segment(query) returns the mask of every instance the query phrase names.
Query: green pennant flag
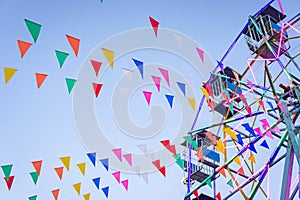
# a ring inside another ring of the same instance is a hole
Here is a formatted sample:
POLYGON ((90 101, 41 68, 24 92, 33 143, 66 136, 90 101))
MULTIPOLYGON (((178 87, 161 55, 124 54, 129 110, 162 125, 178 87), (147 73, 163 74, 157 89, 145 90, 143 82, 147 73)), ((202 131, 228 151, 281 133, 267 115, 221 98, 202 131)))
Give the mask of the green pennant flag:
POLYGON ((68 53, 56 50, 55 49, 56 56, 58 60, 60 67, 61 69, 66 59, 69 55, 68 53))
POLYGON ((35 196, 28 197, 28 200, 36 200, 37 199, 37 195, 33 195, 35 196))
POLYGON ((206 182, 207 185, 211 188, 212 188, 212 182, 210 177, 206 182))
POLYGON ((13 165, 11 164, 12 165, 7 165, 1 166, 1 167, 6 179, 8 180, 10 176, 12 169, 13 165))
POLYGON ((31 172, 30 175, 35 185, 36 185, 36 184, 38 180, 38 173, 36 172, 31 172))
POLYGON ((173 156, 176 161, 176 165, 177 163, 179 167, 183 169, 184 169, 184 162, 181 158, 181 156, 179 152, 178 154, 174 155, 173 156))
POLYGON ((68 78, 65 78, 68 90, 69 94, 70 94, 77 80, 68 78))
POLYGON ((187 136, 183 137, 190 145, 193 141, 190 136, 187 136))
POLYGON ((232 186, 230 187, 234 188, 232 179, 230 179, 227 183, 227 185, 232 186))
POLYGON ((196 140, 193 140, 191 144, 194 149, 198 150, 198 146, 196 140))
POLYGON ((31 21, 27 19, 24 19, 24 20, 29 31, 34 41, 35 44, 36 42, 38 37, 41 29, 41 25, 31 21))

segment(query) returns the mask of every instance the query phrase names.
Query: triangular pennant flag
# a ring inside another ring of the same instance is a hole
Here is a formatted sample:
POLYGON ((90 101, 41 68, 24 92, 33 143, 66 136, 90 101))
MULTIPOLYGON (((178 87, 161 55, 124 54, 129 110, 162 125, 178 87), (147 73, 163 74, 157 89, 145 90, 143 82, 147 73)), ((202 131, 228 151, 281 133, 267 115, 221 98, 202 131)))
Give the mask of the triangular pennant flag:
POLYGON ((238 134, 236 135, 238 139, 238 143, 242 146, 244 145, 241 135, 242 134, 238 134))
POLYGON ((57 200, 59 195, 60 189, 55 189, 57 190, 52 190, 52 194, 55 200, 57 200))
POLYGON ((177 84, 180 89, 184 95, 185 97, 186 93, 186 84, 179 82, 177 82, 177 84))
POLYGON ((270 126, 267 120, 268 119, 261 119, 260 121, 262 124, 263 129, 266 130, 269 128, 270 128, 270 126))
POLYGON ((268 138, 274 139, 274 137, 271 131, 267 130, 269 131, 266 131, 265 136, 270 137, 268 138))
POLYGON ((98 190, 100 186, 100 177, 98 177, 93 179, 92 179, 94 183, 98 190))
POLYGON ((195 111, 196 107, 195 103, 195 99, 193 98, 187 98, 190 105, 193 110, 195 111))
POLYGON ((218 200, 222 200, 221 197, 220 191, 216 196, 215 198, 218 200))
POLYGON ((33 161, 32 164, 38 175, 40 175, 42 163, 42 160, 38 160, 40 161, 33 161))
POLYGON ((162 140, 164 141, 160 141, 164 147, 166 147, 170 145, 170 140, 162 140))
POLYGON ((147 145, 145 144, 139 144, 141 145, 137 145, 141 150, 142 152, 146 154, 147 153, 148 153, 147 145))
POLYGON ((227 182, 227 186, 228 185, 233 188, 234 188, 232 179, 231 179, 227 182))
POLYGON ((203 64, 204 60, 204 51, 203 51, 197 47, 196 46, 196 50, 203 64))
POLYGON ((82 163, 77 164, 78 169, 79 169, 83 176, 85 175, 86 163, 84 162, 82 163))
POLYGON ((251 153, 248 159, 249 160, 253 163, 257 163, 256 162, 254 155, 251 153))
POLYGON ((184 169, 184 162, 181 157, 180 153, 177 154, 172 156, 176 159, 176 164, 182 169, 184 169))
POLYGON ((264 103, 263 101, 259 100, 259 104, 262 108, 264 111, 266 115, 267 113, 267 112, 265 108, 264 103))
POLYGON ((55 49, 56 56, 58 60, 60 67, 61 69, 65 61, 69 55, 68 53, 56 50, 55 49))
POLYGON ((96 98, 97 98, 101 89, 103 85, 103 84, 96 83, 92 83, 94 91, 96 98))
POLYGON ((250 127, 249 123, 245 123, 241 125, 245 128, 246 132, 247 131, 253 136, 255 137, 256 135, 252 127, 250 127))
POLYGON ((118 149, 114 149, 112 150, 119 160, 122 162, 122 149, 120 148, 116 148, 118 149))
POLYGON ((14 180, 14 176, 10 176, 9 178, 4 177, 4 179, 8 188, 9 192, 11 188, 14 180))
POLYGON ((158 68, 161 73, 166 81, 169 87, 170 87, 170 82, 169 77, 168 70, 162 69, 163 68, 158 68))
POLYGON ((198 199, 196 200, 200 200, 199 197, 199 195, 198 190, 194 190, 193 195, 198 199))
POLYGON ((59 168, 54 168, 54 169, 56 172, 60 180, 62 180, 63 172, 63 167, 57 167, 59 168))
POLYGON ((205 183, 211 188, 212 188, 212 181, 210 177, 209 179, 207 179, 205 183))
POLYGON ((93 60, 90 60, 91 63, 95 72, 97 78, 99 72, 102 65, 102 62, 97 61, 93 60))
POLYGON ((203 162, 204 162, 204 157, 202 149, 202 147, 201 145, 198 149, 198 150, 196 154, 197 157, 203 162))
POLYGON ((100 161, 106 170, 108 171, 109 167, 109 159, 107 158, 105 159, 101 159, 100 161))
POLYGON ((78 195, 80 195, 81 189, 81 183, 76 183, 78 184, 73 184, 73 188, 74 188, 78 195))
POLYGON ((106 198, 108 198, 109 192, 109 186, 102 188, 103 193, 105 194, 106 198))
POLYGON ((208 99, 209 101, 209 95, 206 89, 202 87, 200 89, 201 91, 204 95, 207 101, 208 99))
POLYGON ((80 39, 73 37, 69 35, 66 35, 67 38, 69 43, 73 50, 77 58, 78 54, 80 42, 80 39))
POLYGON ((254 152, 257 153, 257 152, 253 143, 250 143, 249 145, 249 149, 254 152))
POLYGON ((160 90, 160 86, 161 78, 156 76, 151 76, 158 90, 159 92, 160 90))
POLYGON ((17 40, 18 46, 20 53, 22 59, 28 50, 32 45, 32 43, 24 42, 26 41, 17 40))
POLYGON ((143 66, 143 62, 132 58, 132 59, 137 67, 141 75, 142 79, 144 79, 143 66))
POLYGON ((32 196, 28 197, 28 200, 37 200, 37 195, 32 196))
POLYGON ((166 177, 166 170, 165 166, 163 166, 158 169, 161 173, 162 175, 166 177))
POLYGON ((78 80, 67 78, 65 78, 66 83, 68 91, 69 95, 70 94, 74 86, 77 81, 78 80))
POLYGON ((269 147, 266 140, 265 140, 259 145, 268 149, 269 149, 269 147))
POLYGON ((128 179, 121 181, 122 184, 126 190, 127 192, 128 190, 128 179))
POLYGON ((67 157, 61 157, 60 159, 67 170, 68 172, 70 168, 70 161, 71 157, 69 156, 65 156, 67 157))
POLYGON ((172 145, 165 147, 174 155, 178 154, 176 152, 176 150, 175 145, 172 145))
POLYGON ((7 84, 12 77, 14 76, 15 72, 19 71, 16 69, 8 68, 4 67, 4 71, 5 83, 7 84))
POLYGON ((36 77, 37 87, 39 89, 48 75, 46 74, 44 74, 36 73, 36 77))
POLYGON ((151 98, 152 94, 152 92, 144 91, 143 92, 143 93, 148 105, 150 105, 151 98))
POLYGON ((1 166, 3 172, 6 179, 8 179, 10 177, 13 165, 11 164, 9 165, 5 165, 1 166))
POLYGON ((83 195, 84 199, 85 200, 90 200, 90 193, 85 194, 83 195))
POLYGON ((120 171, 119 171, 112 173, 112 174, 118 182, 119 184, 120 182, 120 175, 121 175, 120 171))
POLYGON ((165 96, 168 101, 168 102, 170 106, 171 109, 173 105, 173 101, 174 97, 173 95, 168 95, 166 94, 165 96))
POLYGON ((214 103, 213 102, 209 100, 208 102, 207 100, 208 105, 211 109, 212 112, 214 112, 214 103))
POLYGON ((218 140, 217 142, 216 149, 222 153, 224 154, 225 152, 225 148, 222 140, 218 140))
POLYGON ((206 90, 211 97, 214 98, 214 94, 213 94, 211 85, 207 83, 203 82, 203 84, 206 90))
POLYGON ((271 102, 267 101, 268 104, 272 111, 276 113, 275 109, 271 102))
POLYGON ((38 174, 35 170, 35 172, 31 172, 30 175, 35 185, 37 184, 38 178, 38 174))
POLYGON ((254 128, 254 130, 258 135, 263 136, 263 134, 260 128, 261 127, 256 127, 258 128, 254 128))
POLYGON ((103 48, 102 47, 102 51, 106 58, 111 68, 114 69, 114 52, 110 50, 103 48))
POLYGON ((90 160, 95 167, 96 165, 96 152, 92 152, 94 153, 87 153, 87 155, 90 160))
POLYGON ((224 167, 222 167, 219 171, 219 172, 222 176, 226 178, 226 173, 224 167))
POLYGON ((207 131, 203 134, 205 134, 209 140, 211 140, 214 145, 216 145, 216 136, 211 133, 213 132, 207 131))
POLYGON ((274 130, 272 131, 279 133, 277 134, 281 134, 281 132, 279 128, 277 127, 279 126, 275 126, 275 128, 274 126, 272 130, 274 130))
POLYGON ((241 166, 237 172, 240 174, 245 176, 245 173, 242 167, 241 166))
POLYGON ((123 155, 123 156, 127 162, 128 162, 131 167, 132 165, 132 154, 127 154, 123 155))
POLYGON ((239 156, 236 156, 233 161, 237 163, 238 165, 242 165, 241 164, 239 156))
POLYGON ((148 173, 142 173, 141 176, 144 181, 148 184, 148 173))
POLYGON ((228 134, 231 138, 237 141, 238 141, 238 139, 234 131, 232 131, 229 127, 225 127, 224 130, 224 132, 228 134))
POLYGON ((159 159, 151 162, 153 163, 153 164, 157 169, 160 168, 160 160, 159 159))
POLYGON ((149 20, 153 29, 155 35, 157 38, 158 32, 158 30, 159 22, 154 19, 153 18, 149 16, 149 20))
POLYGON ((41 25, 32 21, 28 20, 29 19, 24 19, 24 20, 26 24, 27 28, 29 31, 34 41, 35 44, 37 40, 41 29, 41 25))

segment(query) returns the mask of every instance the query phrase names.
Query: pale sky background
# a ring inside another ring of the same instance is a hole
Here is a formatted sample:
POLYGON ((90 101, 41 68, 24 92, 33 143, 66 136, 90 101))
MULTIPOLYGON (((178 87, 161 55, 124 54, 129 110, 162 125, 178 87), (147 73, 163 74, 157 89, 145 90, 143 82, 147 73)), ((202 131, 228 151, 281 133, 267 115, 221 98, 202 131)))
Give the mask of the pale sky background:
MULTIPOLYGON (((151 16, 160 22, 160 27, 175 30, 188 36, 204 47, 214 63, 221 58, 233 40, 247 22, 249 15, 253 14, 269 1, 263 0, 256 0, 206 1, 202 0, 180 1, 162 0, 143 1, 131 0, 127 1, 105 0, 102 4, 97 0, 79 1, 81 0, 65 1, 54 0, 50 1, 27 0, 29 1, 0 0, 0 80, 0 111, 0 165, 14 164, 12 175, 16 176, 11 190, 9 192, 2 177, 0 183, 0 199, 25 199, 33 195, 38 195, 38 199, 52 199, 51 190, 61 188, 60 199, 83 199, 72 189, 72 184, 82 182, 81 194, 91 192, 91 199, 106 199, 102 192, 98 191, 91 180, 96 177, 101 177, 101 187, 110 186, 109 200, 124 199, 155 199, 159 200, 168 199, 183 199, 187 188, 180 182, 184 174, 175 163, 167 168, 167 177, 163 177, 159 172, 150 173, 148 183, 136 175, 123 173, 121 179, 129 179, 129 192, 125 190, 111 175, 112 171, 106 172, 99 162, 93 167, 86 156, 87 152, 79 138, 75 127, 72 105, 72 95, 68 94, 64 78, 68 77, 75 78, 81 66, 91 51, 103 41, 121 32, 137 28, 150 27, 148 17, 151 16), (17 45, 17 39, 33 42, 24 22, 25 18, 41 24, 42 28, 38 41, 30 48, 22 60, 17 45), (69 172, 65 171, 63 180, 59 181, 53 169, 62 165, 59 157, 71 155, 71 168, 69 172), (40 160, 44 161, 41 175, 35 187, 29 175, 33 170, 31 161, 40 160), (81 44, 77 58, 66 40, 65 33, 81 39, 81 44), (70 53, 62 69, 60 69, 53 50, 65 51, 70 53), (8 84, 4 84, 3 67, 15 68, 19 70, 8 84), (40 89, 36 89, 35 72, 45 73, 49 75, 40 89), (81 162, 87 162, 86 175, 82 176, 75 165, 81 162)), ((174 69, 191 80, 198 102, 201 96, 199 88, 204 80, 201 76, 194 73, 189 64, 175 56, 158 52, 146 51, 142 52, 132 52, 124 58, 116 68, 120 75, 122 67, 133 69, 134 65, 130 59, 134 57, 141 58, 148 62, 174 66, 174 69)), ((251 56, 242 38, 226 60, 226 64, 234 67, 244 69, 246 65, 246 58, 251 56)), ((135 104, 129 107, 134 122, 139 120, 140 126, 147 122, 147 116, 143 112, 148 111, 146 105, 136 104, 141 107, 135 111, 135 104)), ((289 19, 299 12, 300 4, 299 0, 281 0, 283 7, 289 19)), ((116 138, 107 132, 107 137, 117 146, 131 149, 128 141, 116 138)), ((144 140, 140 143, 145 143, 154 148, 162 148, 159 142, 144 140)), ((172 138, 172 128, 177 129, 169 122, 167 137, 172 138)), ((275 200, 280 183, 274 181, 271 186, 276 189, 274 193, 275 200)), ((219 184, 216 191, 228 191, 229 187, 223 187, 224 184, 219 184)), ((174 120, 179 113, 179 107, 174 107, 174 120)), ((166 101, 162 99, 155 103, 167 106, 166 101)), ((208 122, 199 120, 197 126, 204 126, 208 122)), ((100 118, 111 113, 99 113, 95 114, 100 118)), ((205 188, 203 192, 212 194, 212 190, 205 188)), ((105 77, 101 82, 110 81, 110 77, 105 77)), ((276 0, 272 6, 279 8, 276 0)), ((275 177, 280 168, 273 172, 275 177)), ((96 98, 95 106, 100 105, 96 98)), ((115 124, 103 124, 108 127, 115 124)), ((239 195, 232 199, 241 199, 239 195)), ((264 152, 260 153, 265 156, 264 152)))

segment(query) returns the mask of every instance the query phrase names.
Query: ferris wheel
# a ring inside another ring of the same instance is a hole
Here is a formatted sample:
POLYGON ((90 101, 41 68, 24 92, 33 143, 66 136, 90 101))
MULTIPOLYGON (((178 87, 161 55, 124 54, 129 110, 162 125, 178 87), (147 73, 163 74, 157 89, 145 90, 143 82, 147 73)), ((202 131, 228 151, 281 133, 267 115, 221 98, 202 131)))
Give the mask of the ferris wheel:
POLYGON ((274 8, 271 1, 254 15, 250 16, 247 23, 211 74, 210 78, 201 89, 204 95, 200 104, 198 120, 208 113, 200 113, 202 106, 209 106, 212 114, 220 121, 200 127, 192 127, 182 144, 187 148, 182 152, 186 174, 183 182, 187 185, 187 193, 184 199, 240 199, 300 199, 300 173, 299 122, 298 117, 300 113, 300 70, 299 66, 300 56, 299 40, 300 36, 300 14, 289 19, 282 11, 274 8), (246 61, 244 66, 235 67, 226 65, 226 58, 236 44, 243 36, 251 56, 246 61), (202 194, 204 187, 213 188, 213 195, 202 194))

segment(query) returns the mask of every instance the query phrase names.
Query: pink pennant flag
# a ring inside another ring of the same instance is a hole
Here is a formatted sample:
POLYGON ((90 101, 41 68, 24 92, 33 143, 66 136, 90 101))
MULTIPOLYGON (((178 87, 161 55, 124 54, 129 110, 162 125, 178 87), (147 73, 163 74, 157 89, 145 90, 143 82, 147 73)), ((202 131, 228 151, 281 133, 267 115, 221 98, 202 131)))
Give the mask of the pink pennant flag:
POLYGON ((160 68, 158 68, 161 73, 166 81, 169 87, 170 87, 170 83, 168 71, 164 69, 160 68))
POLYGON ((254 130, 258 135, 263 136, 262 132, 260 128, 261 127, 256 127, 258 128, 254 128, 254 130))
POLYGON ((121 175, 120 171, 119 171, 112 173, 112 174, 118 182, 118 183, 122 182, 120 180, 120 175, 121 175))
POLYGON ((265 136, 270 137, 268 138, 274 139, 274 137, 271 132, 272 131, 267 131, 265 134, 265 136))
POLYGON ((127 162, 128 162, 131 167, 132 165, 132 154, 124 154, 123 156, 127 162))
POLYGON ((161 78, 156 76, 151 76, 158 90, 159 92, 160 90, 160 88, 161 78))
POLYGON ((126 190, 127 192, 128 190, 128 179, 121 181, 122 184, 126 190))
POLYGON ((274 132, 278 132, 276 133, 281 134, 281 132, 279 128, 277 127, 279 126, 276 126, 272 129, 274 132))
POLYGON ((204 60, 204 51, 200 49, 197 47, 196 48, 197 52, 203 64, 204 60))
POLYGON ((265 114, 267 114, 267 112, 264 105, 263 101, 259 100, 259 104, 262 108, 263 109, 265 114))
POLYGON ((270 128, 270 126, 267 120, 265 119, 261 119, 260 121, 262 124, 263 129, 266 130, 269 128, 270 128))
POLYGON ((252 93, 254 93, 253 88, 253 83, 249 80, 247 80, 247 82, 251 89, 252 93))
POLYGON ((96 75, 96 77, 97 77, 101 67, 102 64, 103 63, 95 60, 90 60, 91 63, 93 67, 94 71, 96 75))
POLYGON ((119 160, 122 162, 122 148, 116 148, 118 149, 114 149, 112 150, 119 160))
POLYGON ((144 91, 143 92, 143 93, 148 104, 149 106, 150 104, 152 92, 144 91))

